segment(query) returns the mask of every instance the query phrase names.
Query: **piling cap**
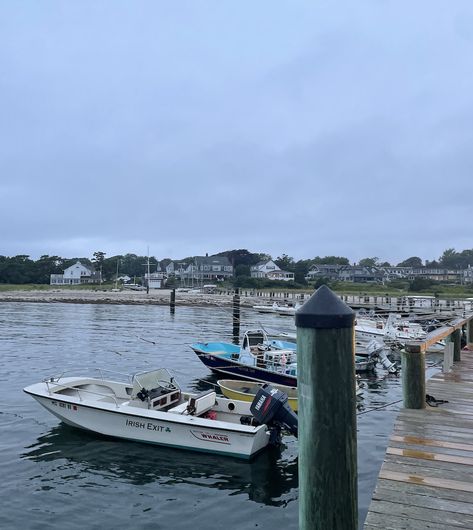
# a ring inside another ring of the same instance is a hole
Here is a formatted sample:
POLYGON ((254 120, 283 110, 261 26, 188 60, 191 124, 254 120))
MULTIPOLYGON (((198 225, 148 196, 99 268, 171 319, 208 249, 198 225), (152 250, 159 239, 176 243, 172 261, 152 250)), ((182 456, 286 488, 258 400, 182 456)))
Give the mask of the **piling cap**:
POLYGON ((348 328, 353 327, 355 318, 355 312, 326 286, 322 285, 311 297, 296 313, 295 322, 297 327, 319 329, 329 329, 348 328))

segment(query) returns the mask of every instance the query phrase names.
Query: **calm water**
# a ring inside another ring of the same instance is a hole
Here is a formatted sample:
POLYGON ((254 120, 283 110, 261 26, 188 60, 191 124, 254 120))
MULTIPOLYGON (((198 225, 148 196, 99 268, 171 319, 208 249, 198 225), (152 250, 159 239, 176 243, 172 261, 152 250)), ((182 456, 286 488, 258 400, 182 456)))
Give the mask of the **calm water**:
MULTIPOLYGON (((286 437, 284 447, 264 453, 249 463, 231 459, 101 438, 63 425, 21 390, 24 386, 66 371, 81 375, 86 367, 100 367, 127 373, 163 366, 172 371, 183 389, 209 389, 207 381, 216 381, 187 345, 198 340, 231 339, 231 315, 221 308, 177 307, 174 317, 164 306, 141 306, 5 303, 0 305, 0 402, 2 505, 0 512, 0 529, 76 529, 91 528, 174 529, 237 529, 264 528, 292 530, 298 528, 298 508, 297 441, 292 437, 286 437)), ((399 378, 381 372, 369 380, 358 418, 360 524, 364 519, 399 404, 372 412, 365 411, 399 400, 401 394, 399 378)), ((262 324, 280 330, 294 330, 292 319, 242 310, 242 330, 262 324)))

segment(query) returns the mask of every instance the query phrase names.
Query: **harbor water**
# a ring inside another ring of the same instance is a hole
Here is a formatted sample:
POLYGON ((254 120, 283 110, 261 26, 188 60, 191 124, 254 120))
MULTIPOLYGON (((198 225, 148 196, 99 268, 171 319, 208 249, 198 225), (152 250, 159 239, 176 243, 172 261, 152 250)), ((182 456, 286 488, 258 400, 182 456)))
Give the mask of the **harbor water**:
MULTIPOLYGON (((0 305, 0 430, 0 471, 2 479, 2 508, 0 512, 0 528, 4 530, 119 529, 270 529, 294 530, 298 528, 297 439, 285 436, 283 447, 264 452, 250 462, 105 438, 65 426, 22 391, 23 387, 53 375, 81 375, 90 368, 103 368, 124 373, 131 373, 156 367, 167 367, 184 390, 208 390, 216 380, 188 346, 194 341, 231 340, 232 317, 228 310, 216 307, 178 307, 173 315, 166 306, 5 302, 0 305)), ((381 369, 364 380, 365 391, 358 410, 358 463, 360 528, 365 517, 401 398, 400 378, 381 369)), ((241 309, 241 329, 260 327, 294 332, 293 318, 258 314, 248 309, 241 309)))

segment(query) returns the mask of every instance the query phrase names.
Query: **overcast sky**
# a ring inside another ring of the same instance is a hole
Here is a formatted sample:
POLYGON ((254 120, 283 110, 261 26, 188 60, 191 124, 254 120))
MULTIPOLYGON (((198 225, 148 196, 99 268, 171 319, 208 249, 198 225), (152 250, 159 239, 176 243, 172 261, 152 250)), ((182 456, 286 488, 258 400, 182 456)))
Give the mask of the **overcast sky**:
POLYGON ((241 248, 278 256, 285 252, 297 260, 329 255, 346 256, 353 262, 368 256, 395 263, 412 256, 436 260, 446 248, 472 249, 473 159, 473 4, 471 0, 245 1, 130 1, 3 1, 0 7, 0 255, 88 257, 99 250, 110 256, 127 253, 176 258, 241 248))

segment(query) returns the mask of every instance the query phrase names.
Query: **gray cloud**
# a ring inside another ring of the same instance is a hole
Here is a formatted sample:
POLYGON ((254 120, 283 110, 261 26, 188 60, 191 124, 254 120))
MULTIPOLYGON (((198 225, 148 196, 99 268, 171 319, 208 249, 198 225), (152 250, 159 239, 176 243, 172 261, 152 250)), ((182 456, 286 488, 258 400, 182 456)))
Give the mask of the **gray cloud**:
POLYGON ((394 263, 412 255, 434 260, 447 248, 472 248, 467 220, 471 191, 473 94, 472 35, 473 8, 467 0, 448 5, 439 1, 367 1, 359 2, 295 2, 287 5, 268 2, 186 2, 173 5, 151 2, 83 2, 79 3, 43 2, 5 3, 0 8, 0 254, 91 256, 94 251, 147 253, 175 258, 242 247, 278 255, 284 252, 298 259, 333 254, 356 260, 371 255, 394 263))

